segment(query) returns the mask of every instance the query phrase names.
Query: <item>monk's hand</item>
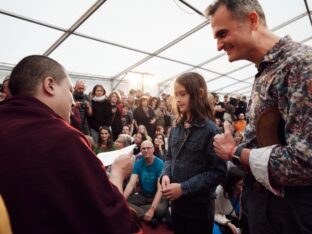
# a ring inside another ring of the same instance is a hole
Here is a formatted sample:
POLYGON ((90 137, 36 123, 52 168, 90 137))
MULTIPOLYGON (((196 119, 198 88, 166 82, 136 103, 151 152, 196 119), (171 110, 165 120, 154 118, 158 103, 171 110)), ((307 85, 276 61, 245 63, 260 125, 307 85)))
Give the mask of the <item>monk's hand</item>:
POLYGON ((131 174, 133 166, 132 155, 133 154, 126 154, 119 156, 114 162, 112 165, 112 170, 111 174, 116 174, 123 178, 124 179, 128 177, 131 174))
POLYGON ((236 145, 235 140, 232 135, 231 127, 229 122, 225 120, 224 125, 224 133, 222 134, 217 134, 214 138, 214 143, 213 143, 216 154, 221 158, 225 160, 231 160, 232 158, 232 152, 236 145))
POLYGON ((180 197, 182 196, 182 191, 181 184, 177 183, 172 183, 168 185, 162 189, 162 193, 167 199, 171 201, 175 200, 180 197))

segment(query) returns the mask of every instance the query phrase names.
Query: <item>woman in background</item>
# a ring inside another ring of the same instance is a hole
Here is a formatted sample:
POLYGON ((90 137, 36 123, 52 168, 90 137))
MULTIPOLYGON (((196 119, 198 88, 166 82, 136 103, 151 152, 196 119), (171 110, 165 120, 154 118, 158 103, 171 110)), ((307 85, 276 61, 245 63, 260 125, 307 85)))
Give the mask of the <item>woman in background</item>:
POLYGON ((94 152, 97 154, 102 152, 106 152, 115 150, 115 146, 113 141, 111 132, 109 128, 105 126, 101 127, 100 126, 99 133, 99 138, 97 146, 94 148, 94 152))
POLYGON ((165 160, 164 157, 166 152, 165 143, 165 136, 163 134, 159 133, 157 134, 156 134, 153 141, 154 145, 154 155, 158 157, 163 160, 165 160))
POLYGON ((119 106, 121 99, 120 94, 116 91, 112 91, 108 97, 108 98, 111 104, 111 109, 112 119, 111 124, 112 134, 113 140, 116 140, 122 130, 122 128, 121 111, 119 107, 119 106))
POLYGON ((240 199, 243 187, 243 178, 244 174, 243 171, 235 166, 234 166, 229 169, 227 178, 223 184, 217 187, 216 193, 217 195, 215 202, 216 207, 215 216, 215 222, 213 234, 228 234, 232 233, 235 234, 239 234, 239 228, 240 204, 240 199))
POLYGON ((122 149, 126 147, 131 145, 131 140, 132 140, 131 136, 124 134, 119 134, 119 135, 115 142, 115 147, 117 150, 122 149))
POLYGON ((93 89, 92 94, 93 97, 91 102, 92 110, 92 114, 89 118, 88 116, 88 120, 90 127, 90 131, 93 138, 95 142, 95 144, 98 144, 99 136, 99 130, 101 126, 108 126, 108 128, 111 124, 112 119, 111 106, 110 101, 107 100, 105 95, 106 91, 102 85, 96 84, 93 89))

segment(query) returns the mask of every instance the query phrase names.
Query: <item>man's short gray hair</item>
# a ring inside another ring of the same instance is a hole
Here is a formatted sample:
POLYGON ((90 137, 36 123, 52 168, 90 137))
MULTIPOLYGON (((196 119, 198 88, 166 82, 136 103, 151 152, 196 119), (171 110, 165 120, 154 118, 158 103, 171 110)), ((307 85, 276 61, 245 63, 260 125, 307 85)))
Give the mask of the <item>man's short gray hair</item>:
POLYGON ((214 15, 218 8, 223 5, 230 11, 235 19, 240 20, 244 20, 248 13, 255 11, 258 15, 260 20, 260 24, 267 26, 266 21, 265 15, 261 6, 258 1, 259 0, 216 0, 215 2, 209 5, 205 12, 206 17, 208 18, 213 15, 214 15))

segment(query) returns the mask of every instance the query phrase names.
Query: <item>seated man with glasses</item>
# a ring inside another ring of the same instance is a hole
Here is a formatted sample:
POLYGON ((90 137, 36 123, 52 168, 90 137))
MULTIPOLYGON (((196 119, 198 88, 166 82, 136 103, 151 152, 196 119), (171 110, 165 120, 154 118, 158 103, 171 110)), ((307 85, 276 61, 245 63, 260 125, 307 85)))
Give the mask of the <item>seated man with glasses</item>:
POLYGON ((146 140, 141 143, 140 149, 143 156, 141 159, 135 162, 131 177, 129 182, 126 187, 124 191, 124 196, 128 201, 129 205, 137 211, 137 215, 141 218, 146 221, 151 222, 152 227, 156 227, 159 219, 166 215, 167 208, 168 204, 165 198, 162 198, 161 187, 160 189, 159 178, 163 170, 164 162, 154 155, 154 147, 151 141, 146 140), (140 185, 140 191, 136 193, 130 194, 135 190, 136 185, 138 181, 140 185))

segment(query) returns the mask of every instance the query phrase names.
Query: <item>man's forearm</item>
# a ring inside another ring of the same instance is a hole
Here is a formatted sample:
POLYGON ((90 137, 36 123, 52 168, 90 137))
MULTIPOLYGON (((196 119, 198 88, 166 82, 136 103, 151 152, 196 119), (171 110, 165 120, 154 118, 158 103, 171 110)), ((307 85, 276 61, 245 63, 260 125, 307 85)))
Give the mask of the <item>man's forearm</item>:
POLYGON ((162 196, 162 193, 160 189, 158 189, 156 193, 152 203, 151 206, 155 211, 157 207, 158 206, 162 196))
POLYGON ((241 164, 242 164, 244 168, 249 169, 249 161, 250 151, 252 150, 245 148, 242 150, 241 159, 241 164))

